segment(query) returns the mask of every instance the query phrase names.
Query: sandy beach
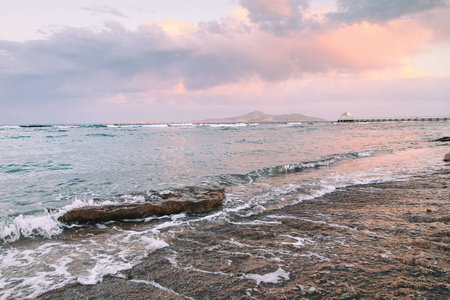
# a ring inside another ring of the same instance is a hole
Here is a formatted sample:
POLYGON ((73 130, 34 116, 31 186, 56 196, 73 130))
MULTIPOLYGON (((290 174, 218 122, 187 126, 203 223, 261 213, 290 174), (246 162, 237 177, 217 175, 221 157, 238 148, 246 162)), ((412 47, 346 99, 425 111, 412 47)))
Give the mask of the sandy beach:
POLYGON ((95 285, 72 284, 40 296, 39 299, 382 299, 448 299, 450 295, 450 254, 449 170, 444 170, 430 175, 417 176, 405 181, 353 186, 337 190, 320 198, 275 210, 264 212, 264 218, 246 218, 245 222, 232 222, 204 227, 197 231, 184 230, 173 236, 167 241, 169 246, 152 253, 137 266, 114 276, 107 276, 102 282, 95 285))

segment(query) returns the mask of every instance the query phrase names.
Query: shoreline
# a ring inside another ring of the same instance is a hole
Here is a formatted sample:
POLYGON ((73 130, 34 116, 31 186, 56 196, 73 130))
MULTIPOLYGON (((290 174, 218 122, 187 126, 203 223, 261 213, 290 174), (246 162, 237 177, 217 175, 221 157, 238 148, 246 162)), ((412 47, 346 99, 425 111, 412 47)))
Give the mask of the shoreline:
POLYGON ((43 294, 37 299, 138 299, 147 298, 158 299, 340 299, 448 299, 450 295, 450 212, 449 207, 450 191, 448 187, 450 171, 446 168, 433 174, 416 176, 404 181, 359 185, 342 188, 318 198, 257 215, 219 224, 208 224, 195 230, 185 230, 172 237, 168 242, 169 246, 151 253, 136 266, 119 274, 106 276, 101 283, 90 285, 72 284, 43 294))

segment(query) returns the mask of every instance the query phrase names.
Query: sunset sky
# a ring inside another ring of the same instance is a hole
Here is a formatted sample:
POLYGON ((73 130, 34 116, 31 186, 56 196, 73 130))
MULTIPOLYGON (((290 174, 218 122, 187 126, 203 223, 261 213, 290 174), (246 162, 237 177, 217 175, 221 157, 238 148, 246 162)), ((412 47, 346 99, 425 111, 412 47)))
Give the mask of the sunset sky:
POLYGON ((217 0, 211 1, 189 0, 93 0, 64 1, 58 0, 0 0, 0 124, 124 122, 153 121, 187 121, 236 116, 258 110, 271 114, 299 113, 335 121, 346 110, 359 117, 450 115, 450 0, 217 0))

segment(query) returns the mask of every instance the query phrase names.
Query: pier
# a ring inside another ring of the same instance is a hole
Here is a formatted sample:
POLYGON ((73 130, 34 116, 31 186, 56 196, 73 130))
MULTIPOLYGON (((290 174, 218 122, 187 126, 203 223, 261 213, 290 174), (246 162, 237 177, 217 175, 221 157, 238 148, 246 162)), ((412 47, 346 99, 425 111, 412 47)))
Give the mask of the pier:
POLYGON ((383 117, 361 118, 356 118, 351 114, 347 112, 341 115, 341 118, 336 122, 341 123, 369 123, 392 122, 437 122, 446 121, 450 120, 450 115, 444 116, 427 116, 417 117, 419 116, 413 117, 383 117))

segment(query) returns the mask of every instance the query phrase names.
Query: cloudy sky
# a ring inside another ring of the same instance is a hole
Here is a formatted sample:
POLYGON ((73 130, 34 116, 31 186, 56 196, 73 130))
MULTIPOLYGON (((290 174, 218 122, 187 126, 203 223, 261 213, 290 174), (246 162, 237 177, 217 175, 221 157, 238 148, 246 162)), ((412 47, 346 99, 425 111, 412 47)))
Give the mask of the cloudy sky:
POLYGON ((0 124, 115 122, 154 121, 186 121, 235 116, 257 110, 272 114, 297 113, 335 120, 346 110, 360 117, 450 115, 450 0, 182 0, 77 0, 0 0, 0 124))

